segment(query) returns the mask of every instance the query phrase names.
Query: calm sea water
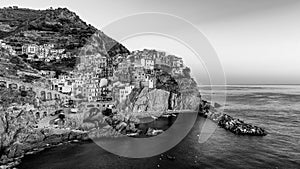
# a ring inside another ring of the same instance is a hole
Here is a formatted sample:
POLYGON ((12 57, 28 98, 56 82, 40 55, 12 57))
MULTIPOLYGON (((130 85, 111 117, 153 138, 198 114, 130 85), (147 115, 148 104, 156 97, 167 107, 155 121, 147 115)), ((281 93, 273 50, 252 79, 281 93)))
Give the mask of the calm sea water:
MULTIPOLYGON (((175 147, 161 155, 148 158, 136 159, 121 157, 108 152, 98 146, 92 142, 87 143, 69 144, 49 149, 36 154, 25 156, 18 168, 39 169, 48 169, 81 168, 86 169, 91 168, 120 168, 124 169, 135 168, 139 169, 144 168, 203 168, 257 168, 300 169, 300 86, 280 86, 227 86, 227 100, 224 112, 234 117, 242 119, 246 122, 265 128, 269 134, 264 137, 238 136, 218 127, 205 143, 198 143, 198 137, 205 119, 199 117, 189 134, 175 147), (175 161, 168 159, 165 155, 170 155, 176 157, 175 161)), ((201 91, 204 98, 209 97, 210 92, 203 87, 201 91)), ((213 91, 216 95, 222 90, 213 91)))

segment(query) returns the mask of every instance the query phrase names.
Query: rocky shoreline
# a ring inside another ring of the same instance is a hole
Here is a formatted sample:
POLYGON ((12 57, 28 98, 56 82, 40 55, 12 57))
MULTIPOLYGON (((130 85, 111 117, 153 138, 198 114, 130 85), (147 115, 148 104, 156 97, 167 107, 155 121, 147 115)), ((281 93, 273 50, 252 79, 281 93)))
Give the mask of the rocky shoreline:
POLYGON ((22 160, 23 157, 27 155, 35 154, 39 152, 44 151, 46 149, 48 149, 53 148, 58 146, 62 146, 69 143, 75 144, 73 143, 86 142, 90 140, 68 140, 70 141, 66 141, 56 144, 58 143, 52 144, 46 144, 45 146, 37 148, 32 148, 34 149, 29 150, 20 156, 18 157, 7 159, 7 161, 9 162, 0 164, 0 169, 6 169, 13 168, 20 164, 22 160))
POLYGON ((259 136, 263 136, 267 135, 267 132, 262 128, 248 124, 243 121, 239 119, 236 119, 224 113, 222 113, 215 111, 214 107, 208 102, 204 100, 202 100, 200 106, 199 116, 200 115, 209 119, 218 124, 218 126, 233 133, 237 135, 244 135, 259 136))
POLYGON ((1 155, 0 168, 11 168, 20 163, 21 159, 24 155, 36 153, 48 148, 61 145, 64 143, 82 141, 89 141, 90 139, 87 132, 73 130, 57 129, 44 129, 38 132, 42 133, 44 134, 39 136, 41 137, 36 137, 31 141, 33 142, 28 141, 24 143, 16 142, 7 149, 8 153, 7 155, 1 155))
MULTIPOLYGON (((49 126, 44 128, 36 128, 38 122, 31 111, 24 110, 19 106, 13 106, 3 111, 0 121, 0 131, 1 135, 0 142, 0 166, 9 167, 16 165, 26 153, 37 152, 49 147, 55 146, 62 143, 76 140, 85 141, 93 139, 109 137, 126 137, 126 135, 138 135, 144 133, 138 127, 139 123, 143 123, 139 118, 146 117, 150 117, 156 119, 167 113, 170 107, 174 111, 178 112, 186 110, 198 111, 199 115, 209 119, 215 122, 221 127, 238 135, 246 135, 263 136, 267 134, 264 129, 245 123, 239 119, 235 119, 226 114, 217 112, 213 106, 208 101, 202 100, 200 94, 193 84, 191 79, 179 79, 179 83, 189 83, 184 85, 180 85, 180 87, 190 87, 176 97, 170 97, 172 92, 166 91, 159 89, 150 90, 145 88, 139 92, 134 96, 135 100, 126 105, 130 108, 126 111, 121 108, 115 110, 105 111, 101 111, 95 108, 88 111, 83 108, 81 114, 71 115, 66 118, 66 124, 58 128, 49 126), (159 97, 164 98, 165 102, 160 101, 159 97)), ((148 136, 156 135, 163 131, 155 129, 145 130, 148 136)))
MULTIPOLYGON (((131 122, 127 125, 124 120, 110 118, 105 120, 109 125, 99 130, 91 131, 72 130, 64 129, 51 128, 39 129, 34 129, 35 132, 30 135, 25 141, 21 143, 17 141, 12 144, 7 151, 7 155, 1 155, 0 168, 12 168, 20 163, 21 159, 24 155, 38 152, 44 150, 45 148, 49 148, 63 144, 63 143, 81 141, 88 141, 94 138, 111 137, 115 137, 126 136, 126 134, 136 131, 135 127, 133 127, 133 123, 131 122)), ((199 109, 199 115, 209 119, 218 124, 218 126, 233 133, 237 135, 265 136, 267 134, 265 130, 259 127, 248 124, 243 122, 242 120, 236 119, 226 114, 217 112, 214 108, 208 101, 202 100, 199 109)))

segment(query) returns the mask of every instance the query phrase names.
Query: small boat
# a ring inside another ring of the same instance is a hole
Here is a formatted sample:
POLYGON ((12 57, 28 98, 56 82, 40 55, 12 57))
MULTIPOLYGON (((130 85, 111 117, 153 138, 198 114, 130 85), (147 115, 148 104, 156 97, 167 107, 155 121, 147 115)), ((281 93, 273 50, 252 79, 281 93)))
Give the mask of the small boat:
POLYGON ((164 130, 158 130, 150 128, 149 128, 146 134, 148 136, 156 136, 164 132, 162 131, 164 130))
POLYGON ((137 136, 139 134, 137 133, 130 133, 128 134, 125 135, 131 137, 133 136, 137 136))
POLYGON ((159 118, 155 116, 152 116, 150 117, 154 119, 155 120, 159 118))
POLYGON ((176 157, 175 156, 167 155, 167 157, 169 160, 173 160, 172 161, 176 159, 176 157))
POLYGON ((163 133, 163 130, 153 130, 152 134, 155 136, 159 134, 163 133))
POLYGON ((161 117, 165 117, 166 118, 170 116, 169 114, 164 114, 162 115, 161 116, 161 117))

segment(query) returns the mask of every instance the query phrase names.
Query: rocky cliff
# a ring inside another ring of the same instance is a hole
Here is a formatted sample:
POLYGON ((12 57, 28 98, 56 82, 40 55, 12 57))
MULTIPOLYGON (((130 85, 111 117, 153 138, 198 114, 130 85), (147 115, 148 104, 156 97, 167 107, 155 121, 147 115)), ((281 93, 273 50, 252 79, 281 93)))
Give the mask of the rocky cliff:
POLYGON ((27 152, 36 149, 46 147, 52 144, 58 144, 62 142, 77 139, 83 140, 88 139, 87 133, 79 131, 74 130, 58 129, 49 129, 37 128, 37 124, 38 120, 33 112, 35 103, 35 93, 29 93, 25 95, 13 90, 2 88, 0 91, 0 102, 1 106, 0 113, 0 164, 3 164, 14 160, 12 159, 23 155, 27 152))
POLYGON ((157 116, 161 115, 168 110, 168 100, 170 96, 170 92, 164 90, 158 89, 151 90, 145 87, 138 95, 135 99, 137 100, 130 102, 129 101, 129 105, 127 105, 130 109, 131 112, 135 115, 144 116, 148 116, 148 117, 155 114, 157 116))
POLYGON ((31 111, 21 110, 17 110, 17 106, 0 112, 0 137, 0 164, 4 164, 13 161, 15 158, 23 156, 27 152, 36 150, 68 141, 75 140, 88 140, 88 134, 85 132, 73 130, 57 129, 52 129, 48 128, 42 129, 37 129, 35 117, 31 111))
POLYGON ((199 111, 199 104, 201 100, 201 96, 199 91, 197 89, 197 83, 191 78, 189 73, 185 76, 177 77, 173 77, 166 72, 159 72, 155 75, 156 79, 156 88, 150 89, 147 87, 143 87, 139 89, 135 88, 130 94, 128 98, 124 104, 117 105, 120 112, 125 112, 125 114, 130 114, 134 116, 141 117, 149 117, 151 116, 158 117, 168 112, 185 111, 199 111))

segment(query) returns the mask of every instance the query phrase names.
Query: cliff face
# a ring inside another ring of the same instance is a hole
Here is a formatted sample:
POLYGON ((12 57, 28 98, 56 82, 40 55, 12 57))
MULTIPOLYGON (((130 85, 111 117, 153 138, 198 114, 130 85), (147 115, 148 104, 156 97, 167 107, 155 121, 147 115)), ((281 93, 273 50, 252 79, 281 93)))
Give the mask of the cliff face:
POLYGON ((22 156, 26 152, 36 148, 40 148, 45 147, 49 144, 57 144, 66 141, 76 139, 87 139, 87 134, 85 133, 75 132, 68 130, 36 128, 38 121, 34 113, 35 107, 35 93, 28 93, 24 95, 17 91, 6 89, 0 88, 0 102, 1 106, 0 111, 0 164, 5 163, 12 161, 13 158, 22 156))
POLYGON ((0 154, 2 155, 0 158, 5 161, 7 158, 11 158, 13 157, 22 155, 22 148, 20 148, 26 140, 30 142, 33 140, 36 141, 42 141, 38 139, 37 140, 36 134, 34 130, 35 119, 33 115, 26 111, 22 110, 7 110, 5 111, 1 111, 0 126, 0 136, 1 134, 0 143, 0 154), (33 139, 31 138, 36 137, 33 139))
POLYGON ((124 104, 119 105, 119 111, 127 110, 125 112, 133 115, 134 116, 145 117, 154 116, 158 117, 165 113, 169 112, 184 111, 199 111, 199 104, 201 100, 201 95, 197 88, 197 83, 192 79, 188 73, 188 76, 174 78, 169 73, 164 72, 156 74, 156 86, 153 90, 146 87, 139 89, 135 89, 129 96, 124 105, 124 104))
POLYGON ((17 106, 0 112, 0 164, 4 164, 13 160, 13 158, 19 157, 23 155, 27 152, 32 150, 41 148, 46 147, 52 144, 58 144, 67 141, 76 139, 80 140, 84 140, 88 139, 87 133, 81 132, 77 132, 69 130, 44 128, 46 129, 38 129, 35 127, 37 123, 35 116, 32 112, 20 107, 21 106, 17 106))
POLYGON ((201 100, 201 96, 199 91, 197 87, 197 83, 193 79, 188 77, 178 78, 176 80, 178 84, 180 92, 180 99, 178 99, 177 104, 176 110, 189 110, 198 111, 199 109, 199 103, 201 100))
POLYGON ((149 90, 148 88, 144 88, 139 94, 136 99, 136 101, 131 103, 131 105, 129 105, 134 115, 146 116, 150 114, 161 114, 167 111, 168 109, 168 101, 170 93, 167 91, 166 91, 159 89, 149 90))

